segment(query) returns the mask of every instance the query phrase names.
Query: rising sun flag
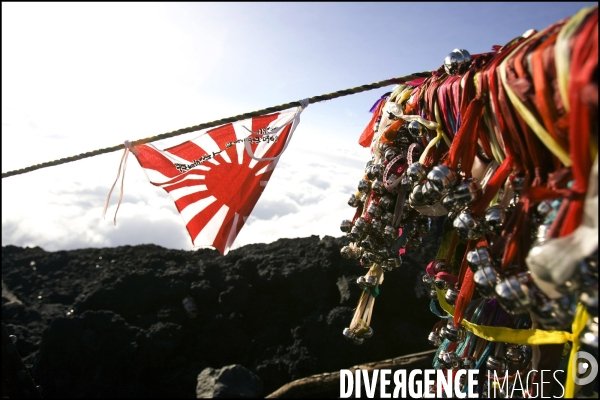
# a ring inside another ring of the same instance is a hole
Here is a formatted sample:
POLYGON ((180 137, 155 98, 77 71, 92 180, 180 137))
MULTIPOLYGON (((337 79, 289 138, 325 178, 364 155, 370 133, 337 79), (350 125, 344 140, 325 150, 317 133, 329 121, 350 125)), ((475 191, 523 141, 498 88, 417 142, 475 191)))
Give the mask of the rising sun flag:
POLYGON ((162 150, 149 143, 130 148, 152 184, 163 188, 172 198, 183 219, 195 247, 212 246, 223 255, 227 254, 266 186, 280 157, 287 147, 300 120, 299 116, 305 106, 244 120, 202 131, 199 136, 175 146, 162 150))

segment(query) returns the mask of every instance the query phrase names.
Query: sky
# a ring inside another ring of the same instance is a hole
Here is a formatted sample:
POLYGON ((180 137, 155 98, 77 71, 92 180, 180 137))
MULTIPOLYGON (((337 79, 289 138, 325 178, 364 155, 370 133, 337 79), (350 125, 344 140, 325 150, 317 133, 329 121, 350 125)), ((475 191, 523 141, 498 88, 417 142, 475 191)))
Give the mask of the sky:
MULTIPOLYGON (((457 47, 476 54, 490 51, 493 45, 503 45, 530 29, 541 30, 595 2, 540 2, 488 3, 436 2, 222 3, 124 3, 118 2, 62 3, 2 2, 2 173, 46 162, 288 102, 440 67, 445 56, 457 47)), ((154 244, 173 249, 194 250, 183 221, 167 192, 150 184, 134 156, 127 163, 123 200, 114 226, 113 221, 118 193, 113 195, 105 220, 101 217, 107 195, 116 177, 122 150, 2 179, 2 245, 39 246, 49 251, 145 244, 154 244)), ((355 190, 371 154, 356 142, 372 116, 368 111, 379 97, 395 88, 391 86, 310 105, 301 114, 301 121, 266 188, 232 248, 252 243, 269 243, 281 238, 341 236, 340 222, 354 215, 346 201, 355 190)), ((161 149, 196 137, 197 132, 153 143, 161 149)))

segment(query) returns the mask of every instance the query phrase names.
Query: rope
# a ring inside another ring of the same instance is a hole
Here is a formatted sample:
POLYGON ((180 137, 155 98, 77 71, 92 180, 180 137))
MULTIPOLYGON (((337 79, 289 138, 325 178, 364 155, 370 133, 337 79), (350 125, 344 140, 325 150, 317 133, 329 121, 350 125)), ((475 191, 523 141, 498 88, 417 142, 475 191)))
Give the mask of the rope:
MULTIPOLYGON (((301 106, 300 101, 295 101, 259 110, 217 120, 177 130, 138 140, 132 142, 132 146, 135 146, 176 136, 233 122, 283 110, 294 107, 301 106)), ((377 82, 318 96, 312 97, 308 99, 310 104, 371 90, 394 84, 408 82, 415 79, 431 76, 430 70, 425 72, 415 73, 400 77, 377 82)), ((124 143, 119 145, 96 150, 27 167, 2 173, 2 179, 12 176, 21 174, 48 167, 54 166, 124 149, 124 143)))

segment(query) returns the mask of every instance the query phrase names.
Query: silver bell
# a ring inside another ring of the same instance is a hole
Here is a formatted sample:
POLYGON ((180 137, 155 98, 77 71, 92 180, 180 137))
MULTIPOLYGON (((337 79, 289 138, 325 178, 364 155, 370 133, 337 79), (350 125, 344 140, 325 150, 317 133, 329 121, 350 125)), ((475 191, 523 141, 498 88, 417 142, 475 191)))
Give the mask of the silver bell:
POLYGON ((441 350, 438 356, 438 361, 444 366, 448 369, 455 369, 459 367, 460 363, 460 359, 458 355, 454 352, 452 351, 441 350))
POLYGON ((370 216, 374 218, 379 218, 377 217, 381 216, 382 211, 381 208, 374 203, 371 203, 367 208, 367 212, 370 216))
POLYGON ((533 305, 530 297, 530 291, 524 280, 526 273, 516 275, 512 275, 507 277, 495 286, 496 297, 504 309, 511 314, 520 314, 528 311, 528 309, 533 305))
POLYGON ((438 188, 430 181, 426 180, 422 187, 422 193, 424 200, 427 204, 433 204, 437 203, 440 199, 442 195, 438 188))
POLYGON ((368 191, 370 187, 370 182, 366 180, 362 179, 361 179, 358 184, 358 191, 364 193, 368 192, 368 191))
POLYGON ((507 347, 506 352, 505 358, 508 362, 512 364, 519 365, 524 361, 526 356, 519 345, 512 344, 507 347))
POLYGON ((354 225, 360 232, 365 232, 368 228, 368 223, 361 217, 360 217, 355 220, 354 225))
POLYGON ((380 164, 374 164, 369 167, 369 168, 367 172, 367 177, 371 180, 378 179, 376 178, 381 178, 383 170, 380 164))
POLYGON ((394 267, 393 264, 391 264, 389 260, 386 260, 382 262, 381 267, 385 272, 390 272, 392 271, 394 267))
POLYGON ((474 273, 473 278, 475 284, 481 296, 486 298, 490 298, 494 296, 497 283, 499 279, 499 276, 493 267, 490 265, 479 269, 474 273))
POLYGON ((358 345, 362 345, 364 342, 364 338, 355 337, 353 340, 354 344, 358 345))
POLYGON ((389 225, 392 223, 394 214, 390 212, 384 212, 386 213, 382 213, 381 220, 383 222, 389 225))
POLYGON ((408 125, 408 130, 411 135, 415 138, 427 137, 428 131, 426 127, 417 121, 411 121, 408 125))
POLYGON ((464 210, 453 220, 453 226, 458 234, 461 238, 471 240, 475 240, 479 239, 482 235, 479 222, 476 220, 468 210, 464 210))
POLYGON ((470 53, 466 50, 462 49, 454 49, 451 53, 446 56, 444 60, 444 67, 447 74, 452 75, 462 74, 466 72, 471 63, 471 57, 470 53))
POLYGON ((367 204, 367 203, 369 199, 370 194, 365 192, 361 194, 360 201, 363 204, 367 204))
POLYGON ((439 192, 445 192, 452 189, 456 184, 458 180, 456 173, 446 166, 441 164, 433 167, 433 168, 427 175, 427 180, 437 188, 439 192))
POLYGON ((507 366, 505 362, 505 361, 498 357, 490 356, 489 356, 486 362, 486 366, 489 372, 490 371, 496 371, 498 376, 502 374, 506 371, 507 366))
POLYGON ((384 158, 388 161, 390 161, 397 156, 399 151, 398 149, 394 147, 389 147, 391 148, 386 149, 384 154, 384 158))
POLYGON ((482 196, 483 192, 481 187, 478 181, 473 179, 466 180, 456 187, 453 193, 455 204, 453 209, 462 209, 467 207, 472 204, 476 201, 482 196))
POLYGON ((441 345, 442 341, 442 340, 437 332, 433 331, 428 335, 428 341, 431 345, 435 347, 439 347, 441 345))
POLYGON ((379 232, 383 229, 383 225, 381 221, 379 220, 373 220, 371 223, 371 230, 377 233, 381 233, 379 232))
POLYGON ((362 289, 366 288, 367 287, 366 278, 363 276, 359 276, 361 277, 358 277, 356 282, 358 286, 362 289))
POLYGON ((444 208, 448 211, 458 211, 457 203, 453 193, 449 192, 442 196, 441 203, 444 208))
POLYGON ((382 181, 378 179, 377 179, 373 181, 371 188, 373 191, 379 194, 384 194, 385 192, 386 191, 382 181))
POLYGON ((348 232, 348 237, 353 241, 358 241, 363 235, 362 231, 355 225, 356 226, 353 226, 350 232, 349 234, 348 232))
POLYGON ((450 341, 459 343, 465 340, 467 334, 465 329, 461 326, 455 328, 452 317, 450 318, 446 326, 441 329, 443 337, 444 337, 450 341))
POLYGON ((405 172, 401 177, 401 180, 400 185, 403 190, 407 192, 411 191, 412 190, 413 182, 408 176, 405 172))
POLYGON ((364 238, 360 244, 361 244, 362 248, 366 249, 367 250, 373 250, 374 246, 373 241, 370 236, 368 236, 364 238))
POLYGON ((427 174, 425 167, 420 163, 419 162, 415 162, 408 167, 406 171, 406 174, 410 180, 414 183, 416 183, 420 182, 425 179, 425 178, 427 174))
POLYGON ((393 201, 391 197, 387 195, 386 196, 382 196, 379 201, 379 205, 382 209, 387 210, 393 205, 393 201))
POLYGON ((350 231, 352 227, 352 222, 349 220, 343 220, 341 223, 340 227, 341 231, 346 233, 350 232, 350 231))
POLYGON ((384 237, 385 237, 391 240, 395 240, 397 238, 398 234, 398 229, 394 228, 393 227, 388 225, 384 229, 384 237))
POLYGON ((375 276, 370 276, 372 275, 365 277, 365 281, 367 286, 370 287, 374 287, 376 286, 378 282, 378 278, 375 276))
POLYGON ((356 196, 355 194, 352 194, 349 199, 348 201, 348 205, 355 208, 359 206, 360 202, 360 201, 356 196))
POLYGON ((556 299, 549 299, 545 298, 536 302, 536 304, 531 311, 536 321, 545 329, 560 330, 568 329, 572 324, 574 316, 574 308, 571 301, 571 296, 569 295, 556 299))
POLYGON ((434 282, 434 277, 426 273, 426 274, 423 275, 422 280, 424 284, 428 286, 432 286, 434 282))
POLYGON ((482 246, 469 251, 466 256, 466 261, 473 271, 479 268, 489 267, 493 267, 493 262, 492 257, 487 247, 482 246))
POLYGON ((452 288, 450 288, 446 291, 445 298, 446 302, 451 305, 454 306, 458 297, 459 293, 460 292, 452 288))
POLYGON ((363 338, 368 339, 372 337, 374 333, 373 329, 370 327, 368 327, 368 328, 362 335, 363 338))
POLYGON ((354 339, 355 337, 355 333, 349 328, 344 328, 343 333, 344 336, 348 339, 354 339))
POLYGON ((441 290, 445 290, 449 288, 448 282, 442 279, 435 279, 435 281, 434 283, 437 288, 441 290))
POLYGON ((434 289, 431 289, 429 293, 430 300, 431 299, 432 299, 436 301, 438 300, 437 293, 438 292, 434 289))
POLYGON ((588 319, 586 326, 582 331, 579 337, 580 341, 582 345, 582 349, 586 350, 590 350, 589 352, 593 354, 597 354, 598 350, 598 316, 596 316, 588 319))
POLYGON ((410 195, 409 199, 411 207, 412 206, 417 206, 424 205, 425 201, 425 198, 422 192, 422 187, 424 187, 420 184, 418 184, 414 186, 413 190, 410 195))
POLYGON ((537 206, 535 211, 536 215, 539 219, 543 221, 544 220, 554 211, 554 207, 552 206, 551 202, 547 201, 542 201, 537 206))
POLYGON ((486 209, 484 214, 482 223, 485 230, 493 233, 497 235, 500 235, 503 229, 505 216, 506 213, 504 208, 500 205, 495 205, 486 209))

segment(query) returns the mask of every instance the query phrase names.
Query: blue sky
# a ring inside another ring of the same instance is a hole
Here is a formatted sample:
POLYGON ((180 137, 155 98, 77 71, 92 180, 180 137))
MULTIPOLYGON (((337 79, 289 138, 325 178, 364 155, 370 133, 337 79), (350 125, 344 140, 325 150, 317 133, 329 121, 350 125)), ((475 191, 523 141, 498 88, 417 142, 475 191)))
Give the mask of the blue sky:
MULTIPOLYGON (((489 51, 494 44, 502 45, 530 29, 542 29, 596 2, 480 3, 118 3, 3 3, 2 10, 2 172, 174 130, 299 99, 417 72, 438 69, 447 53, 461 47, 474 54, 489 51)), ((149 184, 134 158, 129 158, 123 201, 115 228, 111 217, 101 218, 105 197, 116 175, 121 153, 117 152, 2 180, 2 245, 39 246, 49 250, 155 243, 169 248, 192 249, 186 228, 167 194, 149 184)), ((353 215, 347 202, 370 155, 356 141, 370 117, 369 108, 389 87, 311 105, 302 113, 302 122, 249 221, 238 237, 236 245, 312 235, 341 235, 338 222, 353 215)), ((156 143, 160 147, 194 138, 194 133, 156 143)), ((114 198, 108 213, 114 213, 114 198)))

